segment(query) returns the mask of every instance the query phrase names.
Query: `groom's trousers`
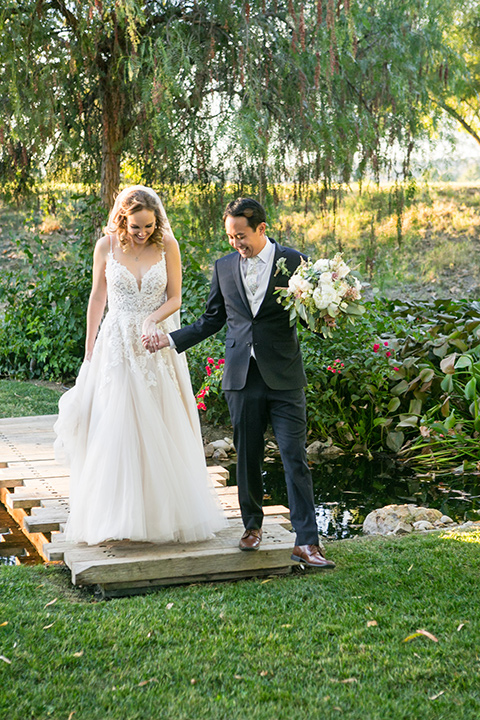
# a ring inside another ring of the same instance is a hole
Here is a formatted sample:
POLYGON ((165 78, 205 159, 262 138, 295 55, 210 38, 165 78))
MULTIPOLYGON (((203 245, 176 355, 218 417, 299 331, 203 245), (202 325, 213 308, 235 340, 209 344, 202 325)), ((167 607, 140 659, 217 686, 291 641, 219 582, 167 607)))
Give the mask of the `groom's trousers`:
POLYGON ((234 432, 234 442, 237 454, 237 481, 242 519, 246 529, 259 529, 263 524, 263 489, 262 470, 264 455, 264 434, 270 421, 279 448, 285 473, 291 521, 296 534, 296 545, 318 544, 318 533, 316 521, 312 480, 306 457, 306 416, 305 395, 303 389, 283 390, 273 390, 266 385, 259 371, 255 360, 251 358, 246 384, 243 389, 225 391, 234 432))

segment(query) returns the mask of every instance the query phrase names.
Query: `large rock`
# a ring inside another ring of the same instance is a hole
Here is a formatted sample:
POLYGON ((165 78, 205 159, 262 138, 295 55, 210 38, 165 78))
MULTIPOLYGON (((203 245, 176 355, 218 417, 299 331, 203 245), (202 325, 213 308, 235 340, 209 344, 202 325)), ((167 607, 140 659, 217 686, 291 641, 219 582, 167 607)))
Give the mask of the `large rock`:
POLYGON ((367 515, 363 524, 363 533, 372 535, 377 534, 383 535, 394 532, 399 525, 405 526, 408 525, 413 529, 416 522, 423 521, 433 524, 442 518, 442 514, 438 509, 419 507, 413 504, 397 505, 392 504, 373 511, 367 515))

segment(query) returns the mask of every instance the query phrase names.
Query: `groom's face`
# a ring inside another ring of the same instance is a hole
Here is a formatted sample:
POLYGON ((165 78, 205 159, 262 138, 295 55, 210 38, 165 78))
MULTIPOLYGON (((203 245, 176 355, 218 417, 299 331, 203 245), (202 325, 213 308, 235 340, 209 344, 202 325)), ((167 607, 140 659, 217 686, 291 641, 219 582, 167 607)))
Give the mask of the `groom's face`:
POLYGON ((228 215, 225 220, 225 228, 229 242, 232 248, 238 251, 242 258, 250 258, 255 256, 265 247, 266 240, 265 232, 266 228, 266 223, 260 223, 254 231, 248 224, 247 218, 243 216, 233 216, 228 215))

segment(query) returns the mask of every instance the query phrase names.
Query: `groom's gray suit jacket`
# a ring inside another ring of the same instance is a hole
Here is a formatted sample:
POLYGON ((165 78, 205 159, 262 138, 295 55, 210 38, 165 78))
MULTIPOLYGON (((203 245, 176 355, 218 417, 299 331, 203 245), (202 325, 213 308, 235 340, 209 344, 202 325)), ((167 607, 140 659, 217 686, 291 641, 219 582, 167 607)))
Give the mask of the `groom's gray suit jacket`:
POLYGON ((241 390, 245 385, 253 346, 259 370, 266 384, 274 390, 292 390, 306 386, 306 379, 295 325, 290 327, 288 312, 277 301, 278 296, 274 294, 275 288, 288 286, 288 277, 277 271, 276 262, 283 257, 291 274, 301 262, 302 254, 295 250, 281 246, 269 239, 275 246, 274 263, 265 297, 255 317, 252 315, 241 277, 241 257, 237 251, 216 261, 205 311, 197 321, 190 325, 171 333, 178 352, 185 350, 217 332, 227 323, 225 365, 222 386, 224 390, 241 390))

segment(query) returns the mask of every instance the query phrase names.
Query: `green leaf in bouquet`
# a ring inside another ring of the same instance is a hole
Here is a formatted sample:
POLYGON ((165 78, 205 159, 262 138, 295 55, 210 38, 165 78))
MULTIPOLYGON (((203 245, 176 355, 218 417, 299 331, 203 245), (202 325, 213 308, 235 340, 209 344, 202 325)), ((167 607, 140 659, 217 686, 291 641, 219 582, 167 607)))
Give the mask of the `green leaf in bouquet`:
POLYGON ((297 312, 295 306, 293 305, 290 309, 289 316, 289 320, 290 326, 292 326, 296 323, 297 317, 297 312))
POLYGON ((352 303, 348 305, 345 311, 346 315, 354 315, 359 316, 363 315, 366 311, 366 310, 365 306, 361 305, 357 305, 352 303))

